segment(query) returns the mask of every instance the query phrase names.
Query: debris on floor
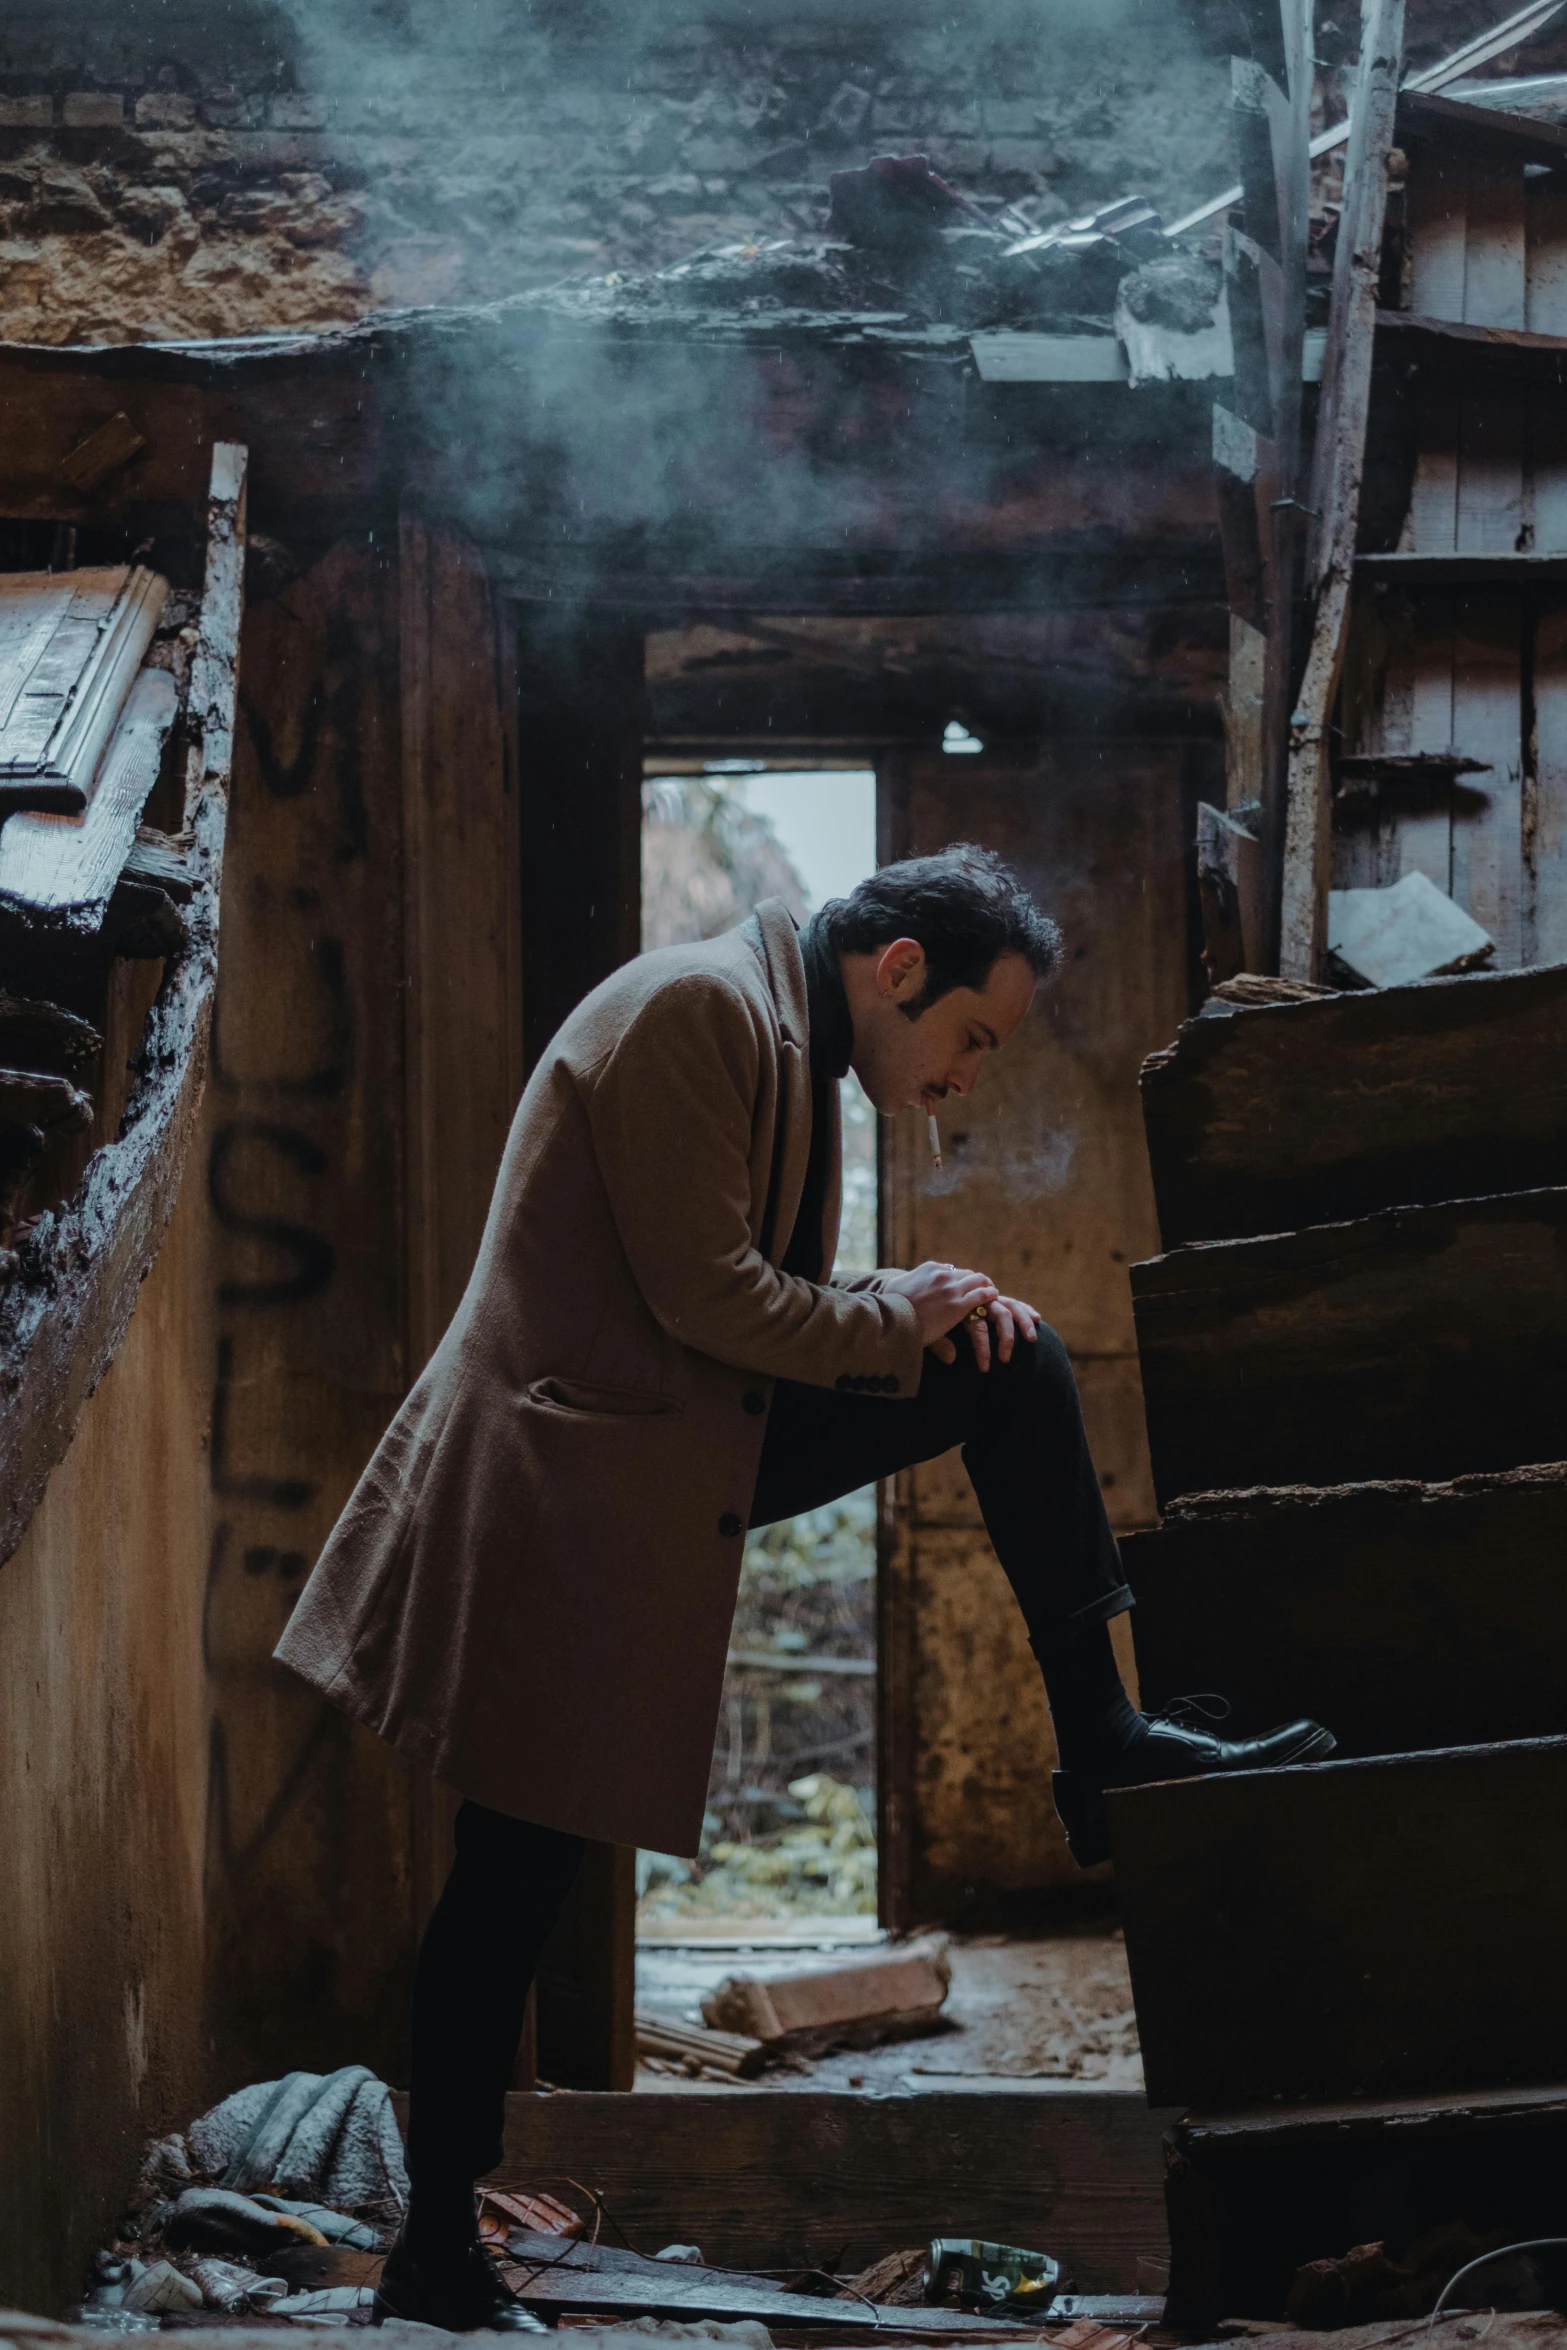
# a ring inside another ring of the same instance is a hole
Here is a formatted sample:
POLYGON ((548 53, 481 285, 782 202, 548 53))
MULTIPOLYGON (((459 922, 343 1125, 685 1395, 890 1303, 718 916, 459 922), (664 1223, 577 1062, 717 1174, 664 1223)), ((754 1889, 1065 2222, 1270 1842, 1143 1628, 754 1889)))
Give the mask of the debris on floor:
POLYGON ((755 2078, 767 2064, 771 2051, 763 2039, 732 2031, 682 2023, 670 2023, 639 2011, 635 2019, 638 2061, 650 2070, 684 2073, 690 2077, 735 2080, 755 2078))
MULTIPOLYGON (((1144 2084, 1123 1939, 1107 1922, 1085 1921, 1072 1929, 1031 1936, 953 1934, 946 1939, 951 1988, 934 2022, 938 2040, 836 2050, 807 2057, 794 2050, 770 2059, 760 2077, 775 2092, 856 2088, 872 2094, 1026 2085, 1045 2093, 1061 2083, 1140 2091, 1144 2084)), ((643 2082, 650 2087, 716 2091, 752 2076, 701 2061, 694 2038, 685 2058, 653 2054, 643 2026, 694 2036, 704 2024, 704 2007, 727 1978, 743 1974, 769 1982, 844 1968, 856 1974, 869 1961, 893 1958, 913 1947, 881 1935, 868 1949, 857 1920, 846 1920, 816 1943, 768 1937, 763 1926, 750 1941, 736 1931, 722 1940, 643 1938, 638 1945, 636 2001, 643 2082)))

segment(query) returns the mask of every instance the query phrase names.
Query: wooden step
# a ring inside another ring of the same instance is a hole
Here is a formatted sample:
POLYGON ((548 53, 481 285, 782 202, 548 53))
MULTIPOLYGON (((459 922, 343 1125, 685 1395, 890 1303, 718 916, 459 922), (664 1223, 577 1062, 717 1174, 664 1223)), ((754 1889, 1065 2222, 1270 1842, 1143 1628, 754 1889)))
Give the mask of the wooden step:
POLYGON ((1278 2100, 1385 2098, 1443 2090, 1549 2085, 1567 2078, 1567 2001, 1561 1996, 1567 1935, 1567 1737, 1164 1783, 1108 1797, 1117 1882, 1150 2101, 1211 2106, 1278 2100))
POLYGON ((1229 2314, 1281 2318, 1294 2272, 1311 2260, 1341 2259, 1355 2244, 1383 2240, 1397 2253, 1456 2223, 1481 2239, 1547 2236, 1560 2230, 1560 2179, 1567 2174, 1567 2088, 1470 2092, 1387 2101, 1191 2112, 1171 2130, 1166 2188, 1172 2250, 1167 2325, 1202 2331, 1229 2314))
POLYGON ((1411 1208, 1266 1238, 1189 1246, 1130 1269, 1154 1482, 1162 1509, 1177 1495, 1261 1485, 1334 1485, 1390 1478, 1442 1479, 1555 1459, 1567 1424, 1567 1188, 1411 1208))
MULTIPOLYGON (((1140 2294, 1156 2289, 1166 2262, 1162 2135, 1177 2115, 1156 2110, 1137 2092, 1015 2090, 875 2096, 817 2090, 694 2085, 684 2092, 507 2095, 504 2158, 486 2183, 510 2190, 544 2188, 580 2205, 579 2181, 601 2198, 606 2237, 650 2253, 673 2241, 693 2242, 714 2265, 759 2270, 825 2266, 846 2274, 945 2232, 1045 2248, 1063 2261, 1079 2294, 1140 2294)), ((406 2126, 406 2097, 397 2096, 398 2119, 406 2126)))
POLYGON ((1567 1176, 1567 964, 1326 996, 1295 1004, 1245 1007, 1186 1023, 1174 1044, 1145 1063, 1140 1090, 1163 1247, 1280 1232, 1369 1214, 1385 1207, 1548 1186, 1567 1176))
POLYGON ((1142 1703, 1154 1712, 1193 1692, 1220 1691, 1235 1708, 1225 1733, 1241 1734, 1304 1714, 1328 1724, 1348 1757, 1554 1735, 1567 1720, 1567 1462, 1436 1485, 1411 1482, 1218 1494, 1178 1502, 1161 1529, 1122 1538, 1121 1555, 1138 1604, 1131 1618, 1142 1703))

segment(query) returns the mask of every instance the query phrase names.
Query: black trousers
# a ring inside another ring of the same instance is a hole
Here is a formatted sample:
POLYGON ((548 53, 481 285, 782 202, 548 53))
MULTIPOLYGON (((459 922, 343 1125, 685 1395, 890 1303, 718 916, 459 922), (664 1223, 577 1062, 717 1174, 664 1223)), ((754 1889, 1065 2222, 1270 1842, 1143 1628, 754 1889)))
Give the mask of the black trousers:
MULTIPOLYGON (((1073 1372, 1060 1339, 1043 1327, 1034 1341, 1016 1345, 1012 1361, 981 1374, 963 1334, 950 1367, 927 1354, 918 1395, 900 1400, 782 1382, 776 1387, 752 1505, 753 1526, 789 1517, 960 1445, 996 1554, 1011 1583, 1037 1654, 1073 1627, 1102 1623, 1131 1605, 1086 1442, 1073 1372)), ((409 2158, 416 2214, 422 2205, 435 2227, 470 2221, 469 2189, 500 2160, 504 2105, 534 1971, 581 1864, 583 1840, 464 1802, 456 1820, 456 1862, 421 1943, 413 1992, 409 2158)))

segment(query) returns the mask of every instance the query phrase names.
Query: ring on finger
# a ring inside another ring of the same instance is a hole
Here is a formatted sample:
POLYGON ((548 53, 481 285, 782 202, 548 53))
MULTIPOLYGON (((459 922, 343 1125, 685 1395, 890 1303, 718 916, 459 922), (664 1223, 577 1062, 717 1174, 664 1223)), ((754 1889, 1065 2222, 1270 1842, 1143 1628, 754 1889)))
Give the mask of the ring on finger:
POLYGON ((966 1317, 969 1322, 976 1323, 985 1322, 988 1318, 989 1308, 981 1303, 970 1310, 966 1317))

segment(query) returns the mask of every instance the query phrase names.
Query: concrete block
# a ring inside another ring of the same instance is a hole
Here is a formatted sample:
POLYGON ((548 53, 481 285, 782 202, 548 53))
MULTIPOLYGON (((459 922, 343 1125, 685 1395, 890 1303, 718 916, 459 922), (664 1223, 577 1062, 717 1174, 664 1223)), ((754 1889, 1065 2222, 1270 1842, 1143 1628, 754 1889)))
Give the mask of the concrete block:
POLYGON ((135 123, 138 128, 180 131, 194 128, 196 120, 195 101, 186 94, 174 91, 157 90, 146 94, 136 102, 135 123))
POLYGON ((46 93, 20 96, 0 96, 0 127, 53 127, 53 101, 46 93))
POLYGON ((102 91, 77 91, 66 94, 63 101, 62 118, 65 126, 73 128, 101 128, 120 127, 124 118, 124 99, 121 93, 102 91))

